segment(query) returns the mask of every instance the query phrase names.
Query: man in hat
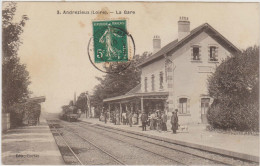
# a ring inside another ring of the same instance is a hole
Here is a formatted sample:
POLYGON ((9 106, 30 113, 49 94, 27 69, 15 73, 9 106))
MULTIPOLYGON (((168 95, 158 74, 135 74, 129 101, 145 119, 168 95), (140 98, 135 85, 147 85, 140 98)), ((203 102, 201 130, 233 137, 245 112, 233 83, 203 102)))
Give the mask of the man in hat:
POLYGON ((146 123, 148 119, 148 115, 143 111, 141 116, 142 126, 142 131, 146 131, 146 123))
POLYGON ((178 116, 177 115, 178 109, 175 109, 174 113, 173 111, 172 114, 171 118, 172 130, 175 135, 176 133, 177 128, 178 130, 178 116))

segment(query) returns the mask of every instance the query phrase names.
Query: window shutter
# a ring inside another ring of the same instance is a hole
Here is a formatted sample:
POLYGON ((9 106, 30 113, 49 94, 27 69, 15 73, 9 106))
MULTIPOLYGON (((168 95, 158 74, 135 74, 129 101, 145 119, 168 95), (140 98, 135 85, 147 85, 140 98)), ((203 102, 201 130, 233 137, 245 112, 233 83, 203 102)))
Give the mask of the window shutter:
POLYGON ((188 97, 187 102, 187 113, 190 113, 190 99, 188 97))

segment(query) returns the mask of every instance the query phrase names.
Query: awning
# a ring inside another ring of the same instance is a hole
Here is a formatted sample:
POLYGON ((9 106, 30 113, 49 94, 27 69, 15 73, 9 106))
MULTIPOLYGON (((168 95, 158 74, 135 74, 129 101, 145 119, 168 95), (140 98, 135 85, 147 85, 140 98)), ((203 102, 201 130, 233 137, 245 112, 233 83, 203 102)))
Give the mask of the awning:
POLYGON ((168 97, 168 92, 147 92, 145 93, 140 93, 128 94, 114 97, 108 98, 103 100, 103 102, 117 102, 121 101, 126 100, 137 98, 150 99, 167 99, 168 97))
POLYGON ((45 98, 46 100, 45 96, 39 96, 41 97, 37 97, 29 98, 28 97, 27 102, 34 102, 38 103, 45 102, 45 98))

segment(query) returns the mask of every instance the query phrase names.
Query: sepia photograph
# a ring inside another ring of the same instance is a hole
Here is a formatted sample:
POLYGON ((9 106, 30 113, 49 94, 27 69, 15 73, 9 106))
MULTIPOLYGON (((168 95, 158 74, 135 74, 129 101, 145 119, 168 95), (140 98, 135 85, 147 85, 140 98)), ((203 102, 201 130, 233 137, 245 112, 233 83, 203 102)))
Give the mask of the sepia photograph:
POLYGON ((260 2, 187 2, 161 1, 131 2, 41 1, 2 1, 2 101, 1 165, 232 165, 259 166, 259 55, 260 33, 260 2))

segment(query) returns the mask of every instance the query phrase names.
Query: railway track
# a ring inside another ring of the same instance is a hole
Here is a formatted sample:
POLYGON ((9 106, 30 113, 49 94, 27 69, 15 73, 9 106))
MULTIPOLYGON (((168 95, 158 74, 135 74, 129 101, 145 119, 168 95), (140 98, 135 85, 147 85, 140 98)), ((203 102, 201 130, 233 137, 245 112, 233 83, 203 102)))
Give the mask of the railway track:
POLYGON ((245 162, 240 160, 221 155, 200 150, 189 147, 181 146, 183 145, 178 145, 153 138, 147 137, 140 135, 119 130, 114 129, 110 127, 92 125, 86 122, 78 122, 72 123, 56 120, 55 122, 61 123, 65 127, 66 131, 70 132, 82 139, 112 158, 116 163, 122 165, 126 164, 120 160, 112 154, 107 151, 88 139, 82 135, 83 129, 85 133, 90 133, 98 135, 102 135, 108 139, 115 140, 122 143, 130 145, 134 147, 142 150, 170 161, 179 165, 186 165, 197 164, 196 162, 193 163, 192 161, 198 161, 203 162, 198 164, 208 165, 216 164, 227 165, 258 165, 258 163, 249 162, 245 162), (160 152, 168 151, 170 154, 161 153, 153 150, 154 148, 162 150, 160 152), (82 130, 78 134, 75 130, 79 130, 79 126, 82 130), (172 153, 177 154, 175 157, 172 153), (148 147, 154 147, 152 148, 146 148, 148 147))
MULTIPOLYGON (((156 155, 172 161, 178 164, 179 165, 188 165, 185 163, 172 158, 168 157, 165 156, 152 151, 145 148, 143 148, 134 144, 130 144, 133 146, 137 148, 141 149, 145 151, 156 155)), ((106 135, 100 132, 95 132, 97 133, 105 136, 116 140, 120 142, 125 143, 125 142, 117 138, 106 135)), ((93 129, 89 129, 88 127, 88 130, 94 131, 93 129)), ((83 126, 77 125, 81 127, 83 126)), ((82 127, 85 128, 87 127, 82 127)))
MULTIPOLYGON (((153 155, 160 156, 162 158, 172 161, 173 161, 173 163, 180 165, 187 165, 186 163, 179 161, 173 158, 170 158, 160 154, 154 152, 147 149, 143 148, 139 146, 133 145, 135 144, 131 144, 131 146, 132 146, 147 152, 150 153, 155 154, 153 155)), ((76 123, 69 123, 69 125, 65 127, 72 129, 70 130, 74 130, 75 129, 71 128, 72 124, 76 127, 83 127, 79 125, 76 123)), ((114 139, 112 140, 117 140, 118 142, 127 143, 119 139, 115 139, 111 137, 108 137, 114 139)), ((85 140, 85 139, 85 138, 76 133, 73 133, 79 136, 80 137, 85 140)), ((118 162, 122 165, 126 165, 121 161, 118 162)), ((101 135, 105 135, 99 132, 98 134, 101 135)), ((118 160, 115 158, 114 156, 115 160, 118 160)), ((86 140, 86 141, 90 141, 88 140, 86 140)), ((129 144, 128 141, 127 144, 129 144)), ((96 146, 98 147, 97 144, 96 146)), ((111 156, 113 156, 112 154, 111 156)))
MULTIPOLYGON (((134 139, 140 141, 144 141, 148 143, 153 145, 154 146, 160 146, 167 149, 176 151, 197 157, 198 157, 205 160, 209 160, 213 162, 215 164, 230 165, 232 164, 221 161, 212 159, 192 153, 182 150, 179 148, 175 149, 177 148, 166 147, 168 146, 164 145, 149 141, 145 140, 142 138, 140 138, 133 136, 125 134, 123 134, 119 132, 111 130, 97 126, 91 125, 91 127, 88 126, 88 127, 77 124, 77 125, 86 129, 89 131, 90 129, 92 132, 96 132, 99 134, 103 135, 107 137, 110 137, 111 139, 115 139, 120 142, 125 142, 115 137, 111 136, 107 135, 109 134, 105 134, 102 132, 98 132, 98 131, 93 129, 93 128, 105 131, 116 134, 134 139)), ((182 160, 178 159, 174 159, 165 155, 160 154, 148 149, 149 148, 143 148, 139 146, 134 144, 135 143, 130 143, 131 145, 143 150, 148 151, 146 152, 152 153, 156 155, 160 156, 169 160, 171 160, 181 165, 189 165, 190 163, 183 162, 182 160)), ((128 141, 127 143, 129 143, 128 141)))
MULTIPOLYGON (((132 133, 130 134, 124 131, 117 130, 110 127, 106 127, 94 125, 90 125, 89 123, 85 122, 79 122, 77 125, 92 131, 97 132, 96 130, 93 130, 93 128, 116 134, 135 139, 140 141, 144 141, 150 143, 154 145, 163 147, 172 150, 177 151, 191 155, 202 159, 209 160, 216 163, 216 164, 233 165, 257 165, 260 163, 256 163, 251 161, 245 161, 240 159, 234 158, 228 157, 230 156, 225 156, 218 154, 210 152, 183 146, 184 145, 175 145, 172 143, 168 143, 164 141, 153 138, 148 137, 144 137, 143 135, 134 134, 132 133)), ((186 165, 188 163, 184 163, 180 162, 180 164, 184 164, 186 165)), ((101 134, 106 135, 102 132, 98 133, 101 134)))
MULTIPOLYGON (((52 123, 51 121, 48 121, 48 123, 50 127, 51 128, 55 130, 55 134, 56 132, 68 148, 69 149, 71 153, 80 165, 89 165, 89 163, 84 163, 84 162, 80 160, 80 158, 69 144, 66 140, 62 134, 55 126, 57 121, 55 120, 54 124, 52 119, 52 123)), ((77 133, 71 131, 66 129, 65 127, 65 129, 66 131, 73 134, 74 135, 76 135, 83 140, 90 144, 101 152, 113 159, 115 162, 116 163, 120 165, 125 165, 124 161, 123 163, 122 161, 105 150, 98 146, 96 144, 89 140, 84 137, 83 137, 77 133)), ((65 158, 64 160, 66 160, 65 158)), ((115 165, 114 163, 113 165, 115 165)))
MULTIPOLYGON (((50 129, 51 127, 53 135, 54 134, 58 134, 59 136, 67 147, 71 153, 80 165, 84 165, 83 163, 72 149, 62 135, 59 131, 55 126, 55 124, 49 123, 48 122, 50 129), (56 131, 53 132, 53 130, 54 130, 56 131)), ((55 138, 56 143, 58 144, 56 140, 55 138)), ((65 161, 64 157, 63 158, 65 161)))
MULTIPOLYGON (((127 137, 135 139, 139 141, 144 141, 144 140, 139 138, 135 138, 132 136, 128 136, 124 134, 118 133, 118 131, 115 132, 115 131, 100 127, 92 125, 91 126, 81 125, 82 124, 86 124, 85 122, 82 122, 78 123, 74 123, 74 125, 87 129, 89 131, 95 132, 108 138, 108 137, 112 139, 116 140, 119 142, 125 143, 125 141, 122 141, 121 138, 116 138, 118 137, 114 135, 115 134, 123 136, 127 136, 127 137), (115 136, 108 135, 103 132, 104 131, 106 131, 110 133, 110 134, 112 133, 114 134, 111 134, 115 136), (93 128, 101 130, 103 130, 103 131, 98 131, 93 129, 93 128)), ((151 150, 148 149, 150 148, 142 148, 142 146, 138 145, 134 144, 136 143, 130 143, 129 141, 126 143, 130 144, 135 147, 141 149, 145 151, 162 157, 168 160, 170 160, 179 165, 190 165, 191 163, 184 162, 182 159, 178 158, 167 157, 167 155, 158 153, 151 150)), ((217 160, 213 160, 208 158, 202 157, 204 156, 199 156, 193 153, 193 154, 185 152, 186 153, 193 156, 199 157, 199 158, 211 161, 213 161, 209 164, 222 164, 229 165, 229 164, 217 160)), ((173 149, 164 145, 160 145, 157 143, 146 141, 147 142, 150 144, 158 146, 158 145, 165 148, 183 153, 184 152, 183 150, 179 150, 173 149)), ((190 155, 189 157, 191 157, 190 155)))

